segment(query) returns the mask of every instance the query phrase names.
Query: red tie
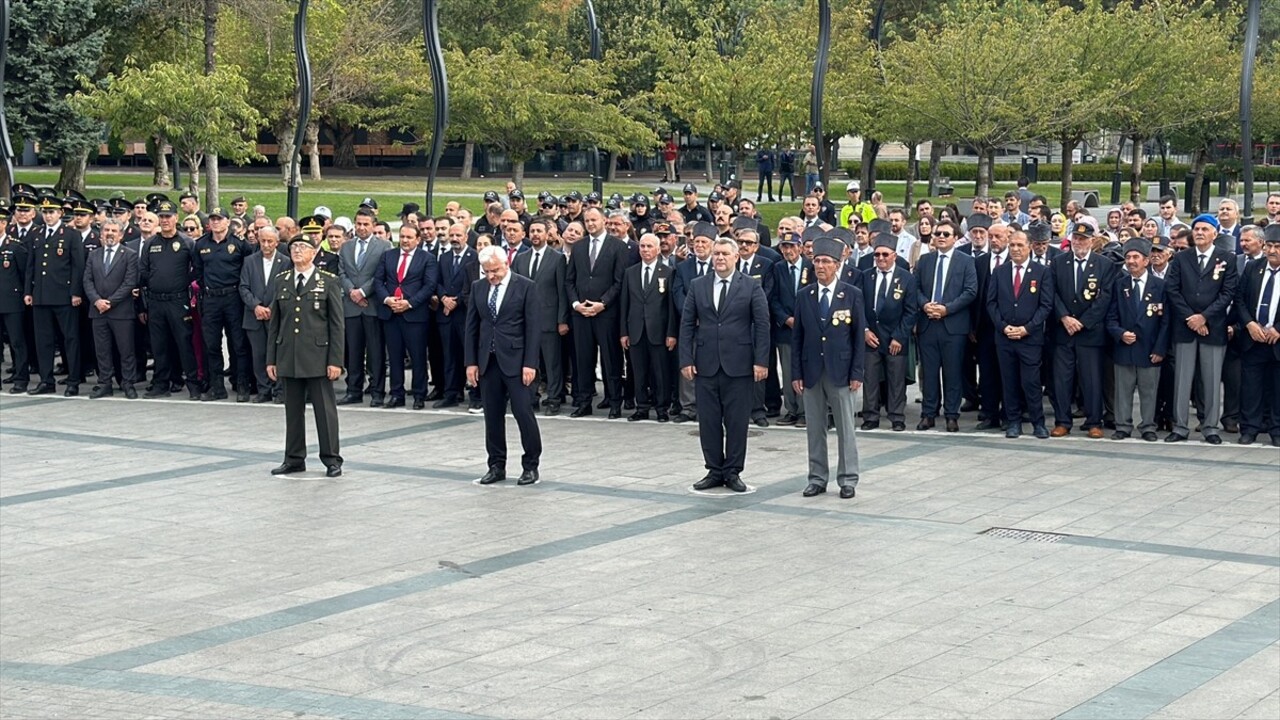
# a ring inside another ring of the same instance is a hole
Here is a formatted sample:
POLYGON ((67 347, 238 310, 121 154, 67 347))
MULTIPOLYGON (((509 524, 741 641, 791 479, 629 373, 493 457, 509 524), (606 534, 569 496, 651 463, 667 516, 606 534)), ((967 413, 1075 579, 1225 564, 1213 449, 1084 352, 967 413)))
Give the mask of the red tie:
POLYGON ((508 265, 512 264, 515 256, 518 250, 518 246, 516 247, 508 247, 508 265))
MULTIPOLYGON (((406 273, 409 260, 409 253, 406 251, 402 253, 402 257, 397 270, 397 280, 398 284, 403 283, 406 273)), ((400 298, 403 296, 401 288, 397 287, 395 291, 395 297, 400 298)))
POLYGON ((1015 298, 1019 297, 1021 288, 1021 266, 1017 265, 1015 268, 1015 273, 1013 283, 1013 290, 1015 298))

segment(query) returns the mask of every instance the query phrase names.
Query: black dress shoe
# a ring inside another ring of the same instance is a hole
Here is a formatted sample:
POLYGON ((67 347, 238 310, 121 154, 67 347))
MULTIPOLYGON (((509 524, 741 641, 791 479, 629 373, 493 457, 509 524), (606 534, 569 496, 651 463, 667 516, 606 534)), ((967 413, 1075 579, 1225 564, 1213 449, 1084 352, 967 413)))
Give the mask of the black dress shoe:
POLYGON ((922 418, 916 426, 916 430, 921 431, 932 429, 935 425, 934 419, 930 418, 922 418))
POLYGON ((383 407, 387 409, 399 408, 405 406, 405 399, 401 397, 393 397, 386 401, 383 407))
POLYGON ((1211 435, 1204 438, 1204 442, 1213 445, 1218 445, 1222 444, 1222 440, 1220 436, 1216 435, 1211 435))
POLYGON ((376 397, 372 397, 370 402, 369 407, 374 408, 380 408, 384 406, 384 400, 382 397, 378 397, 374 396, 376 397))
POLYGON ((545 415, 550 416, 556 416, 560 414, 561 408, 561 403, 551 403, 546 406, 545 415))
POLYGON ((459 405, 459 403, 456 399, 448 398, 442 398, 432 404, 433 409, 441 409, 455 407, 459 405))
POLYGON ((724 485, 723 479, 711 473, 709 473, 692 486, 694 490, 703 491, 724 485))
POLYGON ((109 386, 98 385, 94 387, 91 392, 89 397, 92 399, 96 399, 113 395, 113 389, 109 386))
POLYGON ((361 404, 364 396, 360 395, 347 394, 337 400, 336 405, 343 406, 341 405, 357 404, 361 404))
POLYGON ((237 394, 236 402, 241 403, 249 402, 251 398, 251 395, 247 389, 241 389, 237 394))
POLYGON ((1274 447, 1280 447, 1280 435, 1271 435, 1271 445, 1274 447))
POLYGON ((578 418, 593 415, 593 409, 589 402, 584 404, 579 406, 570 414, 570 418, 578 418))
POLYGON ((641 411, 638 410, 626 418, 630 422, 649 420, 649 415, 648 411, 641 411))
POLYGON ((610 407, 609 399, 605 398, 595 405, 596 409, 606 409, 610 407))
POLYGON ((496 483, 505 480, 505 471, 503 468, 491 467, 488 471, 478 482, 482 485, 486 485, 496 483))
POLYGON ((945 428, 946 432, 959 432, 958 420, 954 418, 947 418, 945 422, 945 428))
POLYGON ((305 472, 306 468, 305 464, 296 464, 284 463, 270 471, 270 475, 282 475, 303 472, 305 472))
POLYGON ((672 422, 677 424, 694 421, 696 420, 696 418, 682 412, 682 413, 677 414, 672 417, 672 422))
POLYGON ((840 488, 840 497, 843 499, 850 499, 856 496, 856 487, 851 485, 847 485, 840 488))
POLYGON ((412 404, 412 410, 421 410, 425 408, 425 400, 420 398, 415 398, 412 404))
POLYGON ((273 396, 273 400, 274 404, 281 405, 285 404, 285 396, 282 390, 273 396))
POLYGON ((1125 431, 1121 431, 1117 430, 1111 436, 1111 440, 1124 440, 1130 438, 1130 433, 1125 431))
POLYGON ((724 483, 725 487, 736 493, 742 493, 747 491, 747 487, 745 484, 737 474, 731 474, 725 477, 724 483))
POLYGON ((9 390, 9 394, 24 394, 28 392, 28 389, 26 385, 18 385, 14 384, 9 390))
POLYGON ((901 421, 896 421, 892 423, 892 430, 895 432, 900 432, 905 431, 906 427, 905 422, 901 421))
POLYGON ((326 477, 333 478, 342 476, 343 472, 341 465, 332 465, 327 467, 326 473, 326 477))
POLYGON ((973 412, 979 409, 978 403, 968 400, 967 400, 962 403, 962 405, 959 412, 973 412))
POLYGON ((1034 436, 1038 439, 1045 439, 1049 438, 1050 434, 1047 428, 1043 424, 1034 426, 1033 431, 1034 436))
POLYGON ((268 394, 259 393, 252 398, 251 402, 255 404, 260 404, 270 402, 271 396, 268 394))
POLYGON ((860 429, 865 431, 870 430, 878 429, 880 423, 877 421, 865 421, 861 424, 860 429))
POLYGON ((1238 423, 1234 422, 1227 421, 1222 423, 1222 427, 1223 431, 1230 433, 1236 433, 1240 432, 1240 427, 1238 423))
POLYGON ((612 420, 621 418, 621 407, 611 408, 608 414, 608 419, 612 420))
POLYGON ((752 421, 756 426, 760 427, 765 428, 769 427, 769 420, 764 415, 752 419, 752 421))
POLYGON ((1175 432, 1171 432, 1170 434, 1165 437, 1164 442, 1168 443, 1185 442, 1188 438, 1187 436, 1179 434, 1175 432))
POLYGON ((811 483, 803 490, 802 495, 804 497, 812 497, 826 492, 826 487, 815 483, 811 483))
POLYGON ((797 417, 789 413, 782 416, 775 421, 778 426, 792 426, 796 424, 797 417))
POLYGON ((975 427, 975 431, 983 431, 997 429, 999 426, 996 421, 986 419, 980 421, 975 427))
POLYGON ((1158 436, 1156 432, 1150 431, 1146 431, 1141 434, 1142 440, 1149 442, 1155 442, 1158 440, 1158 436))
POLYGON ((518 485, 530 485, 539 481, 539 473, 537 469, 529 469, 523 471, 517 482, 518 485))
POLYGON ((1241 434, 1237 441, 1237 444, 1242 445, 1252 445, 1256 440, 1256 434, 1247 432, 1241 434))
POLYGON ((425 398, 426 401, 436 401, 441 399, 444 397, 442 391, 438 389, 434 389, 427 394, 425 398))
POLYGON ((670 419, 668 413, 664 410, 659 410, 656 414, 656 419, 658 423, 667 423, 670 419))
POLYGON ((636 406, 633 400, 628 399, 624 401, 622 407, 627 410, 634 410, 636 406))
POLYGON ((1006 429, 1005 434, 1006 438, 1011 439, 1015 439, 1020 437, 1022 433, 1020 426, 1011 425, 1006 429))
POLYGON ((79 395, 79 388, 78 384, 69 384, 64 392, 64 397, 74 397, 79 395))

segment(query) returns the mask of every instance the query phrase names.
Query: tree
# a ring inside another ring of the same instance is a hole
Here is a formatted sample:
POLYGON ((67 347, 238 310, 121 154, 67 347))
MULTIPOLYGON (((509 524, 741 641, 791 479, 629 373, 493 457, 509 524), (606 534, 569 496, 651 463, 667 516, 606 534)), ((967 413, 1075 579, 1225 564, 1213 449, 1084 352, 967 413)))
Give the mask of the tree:
POLYGON ((42 156, 61 159, 61 171, 56 187, 61 192, 72 190, 83 191, 85 167, 90 151, 96 151, 103 139, 101 124, 72 108, 66 97, 79 87, 79 78, 96 76, 109 33, 107 23, 100 22, 98 15, 99 6, 90 2, 71 0, 28 0, 13 6, 5 93, 9 126, 13 138, 38 141, 42 156))
MULTIPOLYGON (((206 76, 197 69, 159 61, 146 68, 126 67, 121 74, 109 76, 99 87, 76 93, 69 101, 76 111, 108 124, 119 134, 147 137, 160 136, 168 139, 177 155, 191 168, 198 168, 206 153, 216 153, 240 164, 260 157, 256 151, 256 134, 262 123, 261 115, 245 100, 249 84, 234 66, 222 66, 206 76)), ((199 192, 199 174, 193 170, 189 175, 189 190, 199 192)))

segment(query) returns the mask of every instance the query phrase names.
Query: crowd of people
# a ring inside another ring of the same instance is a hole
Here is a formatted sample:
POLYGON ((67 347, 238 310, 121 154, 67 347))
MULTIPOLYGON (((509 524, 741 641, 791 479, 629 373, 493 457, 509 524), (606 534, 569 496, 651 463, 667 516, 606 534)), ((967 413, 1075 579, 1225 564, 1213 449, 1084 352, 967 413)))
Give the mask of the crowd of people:
POLYGON ((1122 439, 1185 441, 1195 412, 1204 441, 1217 445, 1226 431, 1248 445, 1264 435, 1280 446, 1280 193, 1267 198, 1266 218, 1246 227, 1230 199, 1212 213, 1181 221, 1174 198, 1162 198, 1156 218, 1131 204, 1109 211, 1101 223, 1074 201, 1059 213, 1025 184, 999 198, 976 198, 967 216, 955 205, 888 208, 879 197, 864 200, 857 180, 846 184, 847 203, 837 207, 820 181, 803 197, 800 214, 767 227, 735 179, 702 198, 695 184, 627 197, 540 192, 532 205, 515 185, 485 194, 478 216, 455 201, 434 217, 408 202, 392 219, 367 197, 345 218, 321 206, 306 218, 270 217, 238 196, 228 208, 200 209, 195 195, 92 200, 19 183, 0 210, 0 307, 11 393, 53 394, 63 373, 64 395, 75 396, 94 374, 91 397, 183 394, 201 401, 283 402, 279 386, 267 373, 268 331, 277 278, 292 265, 282 246, 301 234, 318 246, 314 264, 341 285, 345 320, 345 382, 336 404, 482 409, 481 389, 465 376, 463 341, 472 283, 485 277, 477 251, 499 247, 512 272, 533 281, 540 362, 531 405, 545 414, 584 417, 602 409, 611 420, 685 422, 698 419, 697 379, 682 372, 680 328, 693 280, 715 271, 711 252, 719 239, 732 238, 737 272, 762 288, 770 326, 765 376, 750 382, 749 421, 759 426, 831 424, 834 417, 809 418, 794 382, 800 371, 792 357, 798 297, 816 281, 813 243, 839 240, 838 280, 862 294, 865 360, 860 429, 906 430, 907 384, 921 384, 919 430, 958 431, 961 413, 977 411, 977 429, 1060 437, 1079 427, 1088 437, 1122 439))

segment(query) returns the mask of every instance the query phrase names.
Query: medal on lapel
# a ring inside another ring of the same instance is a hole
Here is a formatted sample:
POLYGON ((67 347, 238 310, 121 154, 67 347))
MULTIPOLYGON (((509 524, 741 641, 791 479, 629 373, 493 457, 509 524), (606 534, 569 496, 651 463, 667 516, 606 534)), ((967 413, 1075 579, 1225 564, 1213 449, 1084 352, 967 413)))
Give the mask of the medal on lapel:
POLYGON ((1030 293, 1037 293, 1037 280, 1031 280, 1029 290, 1030 293))
POLYGON ((1225 268, 1225 262, 1220 261, 1215 264, 1212 276, 1212 281, 1219 281, 1225 268))
POLYGON ((807 285, 808 283, 807 279, 808 275, 808 267, 803 267, 801 272, 800 285, 807 285))
POLYGON ((1146 309, 1146 313, 1147 317, 1153 317, 1154 313, 1153 307, 1149 304, 1148 304, 1146 309))
POLYGON ((658 283, 658 291, 660 294, 665 293, 665 278, 660 277, 657 279, 658 283))

